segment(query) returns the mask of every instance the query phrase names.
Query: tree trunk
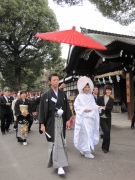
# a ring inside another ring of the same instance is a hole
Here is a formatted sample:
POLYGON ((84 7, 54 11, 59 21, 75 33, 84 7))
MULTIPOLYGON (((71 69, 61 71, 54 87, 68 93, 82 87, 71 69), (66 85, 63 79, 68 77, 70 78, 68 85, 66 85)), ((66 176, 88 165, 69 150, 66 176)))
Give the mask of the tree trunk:
POLYGON ((15 83, 16 81, 15 86, 15 90, 17 91, 21 90, 21 68, 20 67, 16 67, 15 70, 15 83))

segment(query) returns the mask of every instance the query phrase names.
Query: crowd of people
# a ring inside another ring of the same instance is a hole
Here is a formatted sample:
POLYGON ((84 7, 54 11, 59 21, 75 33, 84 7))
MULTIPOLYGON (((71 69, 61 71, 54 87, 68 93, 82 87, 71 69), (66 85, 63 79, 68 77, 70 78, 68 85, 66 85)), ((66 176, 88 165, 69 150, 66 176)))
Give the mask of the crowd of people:
POLYGON ((107 85, 104 88, 104 94, 102 97, 98 97, 98 92, 96 95, 97 87, 94 88, 93 83, 90 78, 84 76, 78 79, 77 85, 79 93, 72 104, 72 102, 68 100, 65 94, 59 87, 59 78, 56 73, 49 76, 49 81, 51 88, 46 92, 44 94, 41 100, 39 111, 40 133, 46 133, 46 137, 49 144, 48 153, 49 151, 48 162, 48 167, 52 166, 58 169, 58 174, 61 175, 65 174, 64 167, 69 165, 68 164, 66 145, 66 128, 70 129, 74 123, 74 145, 80 152, 84 157, 89 158, 94 158, 93 152, 94 150, 94 146, 98 144, 100 136, 99 133, 100 125, 103 132, 103 137, 102 150, 105 154, 109 152, 110 142, 111 118, 111 111, 113 107, 113 100, 111 97, 112 90, 111 86, 107 85))
POLYGON ((10 126, 13 118, 14 126, 14 130, 16 131, 16 135, 17 141, 21 143, 26 146, 27 144, 27 135, 31 130, 32 122, 37 123, 39 120, 39 130, 40 134, 45 133, 49 145, 48 150, 48 167, 52 166, 58 169, 58 175, 62 175, 65 174, 64 167, 69 165, 68 164, 66 138, 66 129, 71 129, 74 125, 74 135, 73 140, 75 148, 77 148, 83 156, 90 159, 94 158, 93 151, 94 153, 94 146, 99 143, 101 128, 103 141, 102 146, 102 150, 105 154, 109 152, 110 142, 111 118, 111 111, 113 107, 113 103, 114 101, 111 97, 112 89, 110 85, 105 85, 104 89, 103 96, 98 97, 98 87, 94 87, 94 85, 90 78, 86 77, 87 76, 80 77, 77 83, 77 87, 79 93, 73 102, 67 99, 66 95, 62 89, 64 87, 63 85, 59 87, 59 77, 56 73, 52 73, 48 78, 51 88, 43 94, 41 92, 40 97, 34 96, 30 97, 25 90, 22 90, 17 93, 14 93, 14 96, 10 97, 10 91, 7 89, 4 90, 4 94, 0 98, 1 120, 1 129, 2 135, 10 131, 10 126))
POLYGON ((4 135, 10 131, 10 126, 13 122, 14 126, 13 127, 16 132, 16 136, 18 140, 18 142, 22 142, 23 145, 27 145, 27 134, 31 131, 31 127, 33 123, 38 123, 38 113, 39 105, 42 94, 41 92, 39 97, 37 94, 33 94, 33 95, 31 98, 29 95, 25 90, 22 90, 17 93, 15 92, 11 94, 11 91, 8 89, 4 89, 3 94, 1 94, 0 99, 0 111, 1 129, 2 135, 4 135), (25 108, 25 112, 23 112, 24 110, 25 108), (20 109, 23 108, 22 110, 20 109))

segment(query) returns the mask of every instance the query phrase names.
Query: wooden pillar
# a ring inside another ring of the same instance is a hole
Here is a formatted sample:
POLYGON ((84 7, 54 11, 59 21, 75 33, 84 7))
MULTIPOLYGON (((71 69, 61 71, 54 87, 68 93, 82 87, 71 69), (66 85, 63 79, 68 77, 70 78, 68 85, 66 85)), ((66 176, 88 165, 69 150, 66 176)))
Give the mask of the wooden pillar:
POLYGON ((128 116, 128 120, 132 120, 131 119, 133 115, 134 109, 134 95, 133 91, 134 93, 133 88, 134 90, 133 83, 133 72, 132 71, 128 71, 130 72, 126 73, 126 88, 127 102, 128 116))

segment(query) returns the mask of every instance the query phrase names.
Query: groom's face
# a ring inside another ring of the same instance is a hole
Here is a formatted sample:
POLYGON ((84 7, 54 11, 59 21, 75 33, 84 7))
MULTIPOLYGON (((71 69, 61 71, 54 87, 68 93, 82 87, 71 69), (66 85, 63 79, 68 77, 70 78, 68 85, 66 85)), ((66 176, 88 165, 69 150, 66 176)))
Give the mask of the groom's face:
POLYGON ((53 89, 54 88, 58 88, 59 84, 59 77, 57 76, 52 76, 51 79, 50 83, 53 89))

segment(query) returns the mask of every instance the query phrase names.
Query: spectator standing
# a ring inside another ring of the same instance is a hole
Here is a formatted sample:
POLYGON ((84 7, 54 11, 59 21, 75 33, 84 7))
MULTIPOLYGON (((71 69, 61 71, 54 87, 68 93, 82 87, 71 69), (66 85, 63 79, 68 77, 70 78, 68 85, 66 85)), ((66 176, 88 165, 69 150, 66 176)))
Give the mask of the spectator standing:
POLYGON ((93 92, 92 93, 96 103, 97 103, 97 100, 99 96, 99 91, 97 86, 94 86, 93 92))
POLYGON ((35 124, 39 122, 38 121, 39 117, 38 119, 39 113, 39 107, 41 98, 43 94, 42 92, 41 92, 39 97, 36 98, 35 103, 35 112, 33 112, 33 113, 35 117, 36 121, 34 122, 35 124))
POLYGON ((33 116, 33 122, 34 124, 38 123, 37 114, 36 109, 37 105, 36 102, 37 104, 36 100, 38 97, 36 92, 35 95, 34 93, 32 99, 31 97, 32 110, 33 114, 32 112, 33 116))
POLYGON ((109 151, 110 143, 110 139, 111 123, 111 110, 113 109, 114 99, 110 97, 110 96, 112 92, 112 87, 109 85, 105 85, 104 88, 103 93, 104 95, 98 98, 98 102, 96 103, 100 106, 102 106, 105 108, 103 109, 102 110, 102 111, 100 115, 100 125, 104 133, 103 136, 102 150, 104 153, 108 153, 109 151))
POLYGON ((5 131, 9 132, 9 129, 11 121, 11 106, 12 102, 10 98, 7 97, 10 96, 10 90, 6 89, 4 91, 4 95, 0 97, 0 101, 1 113, 1 131, 3 136, 5 133, 5 131))
POLYGON ((25 90, 21 90, 23 91, 20 91, 20 96, 21 98, 16 101, 15 106, 15 114, 17 117, 17 136, 18 142, 22 142, 26 147, 27 144, 27 138, 29 123, 31 119, 32 114, 31 110, 31 106, 30 102, 26 97, 27 92, 25 90))

